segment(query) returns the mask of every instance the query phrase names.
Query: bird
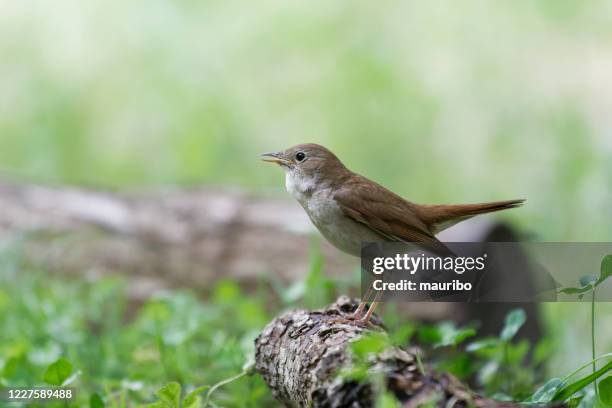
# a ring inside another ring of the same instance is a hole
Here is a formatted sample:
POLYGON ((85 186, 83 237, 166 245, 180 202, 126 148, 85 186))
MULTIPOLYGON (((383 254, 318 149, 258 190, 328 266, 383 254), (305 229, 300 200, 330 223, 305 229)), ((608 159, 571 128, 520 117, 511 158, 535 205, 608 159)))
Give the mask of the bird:
MULTIPOLYGON (((435 235, 456 224, 477 215, 509 209, 521 206, 526 200, 518 199, 471 204, 418 204, 405 199, 377 183, 348 169, 334 153, 320 144, 304 143, 281 151, 264 153, 260 156, 264 161, 278 164, 284 170, 286 190, 297 200, 320 233, 337 249, 354 256, 361 256, 362 243, 377 242, 400 242, 441 253, 451 252, 435 235)), ((364 316, 368 296, 359 305, 354 314, 354 320, 367 324, 377 304, 376 298, 364 316)))

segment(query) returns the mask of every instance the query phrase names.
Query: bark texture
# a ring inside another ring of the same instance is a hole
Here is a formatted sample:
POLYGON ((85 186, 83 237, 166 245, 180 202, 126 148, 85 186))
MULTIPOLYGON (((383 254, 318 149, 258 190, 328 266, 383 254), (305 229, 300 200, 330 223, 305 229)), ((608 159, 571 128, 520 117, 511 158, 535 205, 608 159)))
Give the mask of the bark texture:
MULTIPOLYGON (((256 340, 256 369, 263 377, 277 399, 288 407, 323 407, 328 408, 351 407, 374 407, 376 398, 376 387, 369 382, 344 379, 336 374, 342 369, 352 367, 351 353, 347 348, 350 342, 360 337, 368 329, 338 320, 350 315, 358 304, 347 297, 341 297, 326 309, 314 311, 300 310, 288 312, 270 322, 256 340)), ((421 372, 415 354, 401 348, 390 348, 371 360, 369 371, 382 373, 385 388, 396 396, 404 407, 412 408, 430 403, 437 407, 469 407, 488 408, 521 407, 518 403, 501 402, 482 397, 474 393, 449 373, 421 372)), ((380 330, 384 330, 379 319, 375 318, 374 323, 380 330)))

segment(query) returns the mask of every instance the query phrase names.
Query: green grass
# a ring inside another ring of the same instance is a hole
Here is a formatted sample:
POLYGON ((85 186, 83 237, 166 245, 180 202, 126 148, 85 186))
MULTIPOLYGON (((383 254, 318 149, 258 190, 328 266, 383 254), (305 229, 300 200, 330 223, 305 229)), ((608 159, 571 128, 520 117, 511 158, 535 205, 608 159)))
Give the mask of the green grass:
MULTIPOLYGON (((138 309, 128 303, 124 280, 111 278, 92 280, 57 278, 21 264, 17 258, 3 254, 0 258, 0 382, 7 386, 22 386, 43 385, 48 366, 62 356, 67 359, 79 375, 70 386, 76 390, 77 399, 72 406, 85 406, 93 393, 101 394, 108 407, 121 407, 154 401, 156 390, 171 380, 180 382, 187 391, 203 384, 212 384, 240 372, 247 358, 252 355, 253 340, 270 317, 264 307, 264 297, 244 297, 234 284, 227 282, 218 284, 210 301, 203 302, 185 290, 155 295, 138 309)), ((256 376, 242 379, 220 389, 214 396, 217 405, 230 407, 265 406, 270 405, 271 396, 262 380, 256 376)))
MULTIPOLYGON (((271 318, 287 307, 318 307, 327 304, 339 293, 354 291, 358 286, 354 277, 344 281, 331 280, 323 276, 324 265, 320 253, 313 250, 309 275, 287 288, 277 286, 245 293, 232 281, 219 281, 204 299, 186 290, 169 291, 155 294, 142 305, 130 304, 125 280, 111 277, 99 278, 54 276, 22 262, 18 247, 10 247, 0 254, 0 382, 4 386, 28 386, 67 382, 75 391, 77 399, 68 406, 84 406, 99 398, 108 407, 122 408, 147 404, 183 391, 183 397, 200 386, 201 395, 192 407, 200 407, 211 386, 220 385, 209 399, 213 407, 260 407, 273 405, 271 393, 258 375, 249 376, 239 375, 253 358, 253 340, 271 318)), ((592 405, 591 377, 568 376, 562 380, 545 382, 546 364, 558 351, 552 338, 545 338, 537 346, 512 339, 525 320, 521 309, 509 314, 500 336, 473 341, 476 332, 472 326, 458 328, 448 321, 432 325, 418 325, 400 318, 391 303, 384 308, 383 318, 389 327, 390 339, 394 344, 420 343, 424 347, 426 363, 438 369, 451 372, 484 394, 498 398, 524 400, 536 391, 537 385, 546 383, 536 398, 552 398, 553 394, 584 397, 592 405), (527 360, 527 354, 533 346, 533 359, 527 360)), ((354 345, 361 359, 385 345, 373 338, 354 345)), ((364 373, 366 369, 357 367, 354 372, 364 373)), ((65 406, 62 402, 45 406, 65 406)))

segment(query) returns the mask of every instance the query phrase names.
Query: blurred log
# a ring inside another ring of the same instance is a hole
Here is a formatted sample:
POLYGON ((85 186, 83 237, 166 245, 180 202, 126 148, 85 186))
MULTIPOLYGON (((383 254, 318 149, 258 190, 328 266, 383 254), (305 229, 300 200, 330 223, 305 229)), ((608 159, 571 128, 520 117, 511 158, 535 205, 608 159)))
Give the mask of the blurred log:
MULTIPOLYGON (((236 189, 202 188, 186 190, 172 189, 149 191, 113 192, 71 187, 12 183, 0 180, 0 242, 20 240, 20 250, 27 261, 51 273, 102 275, 117 274, 127 276, 131 298, 137 301, 145 299, 158 290, 170 287, 187 287, 203 290, 209 289, 218 279, 231 279, 251 288, 266 273, 287 284, 305 276, 309 262, 310 234, 315 230, 299 205, 284 195, 280 198, 256 196, 236 189)), ((486 328, 485 333, 497 331, 510 304, 496 308, 445 303, 412 303, 403 307, 408 317, 422 320, 457 319, 482 319, 486 328)), ((494 221, 493 217, 481 217, 460 224, 442 233, 441 238, 448 241, 510 241, 518 239, 509 227, 494 221)), ((358 268, 359 260, 342 253, 321 239, 321 245, 325 259, 325 274, 333 276, 346 276, 358 268)), ((528 323, 538 325, 534 307, 528 323)), ((536 338, 540 332, 537 327, 530 337, 536 338)))
MULTIPOLYGON (((156 191, 110 192, 71 187, 16 184, 0 181, 0 241, 5 242, 20 238, 20 248, 28 260, 52 272, 101 275, 108 274, 124 274, 134 280, 135 296, 148 296, 153 290, 171 286, 187 286, 195 288, 210 288, 219 278, 231 279, 248 284, 267 273, 287 283, 305 275, 308 266, 311 225, 299 206, 287 201, 266 197, 256 197, 234 189, 205 188, 188 190, 169 189, 156 191)), ((323 242, 327 272, 340 275, 358 266, 358 260, 342 254, 323 242)))
MULTIPOLYGON (((333 304, 323 310, 314 311, 298 310, 288 312, 270 322, 256 340, 256 369, 262 376, 278 400, 288 407, 376 407, 376 387, 367 381, 344 378, 338 375, 340 370, 350 368, 352 364, 352 358, 347 346, 363 334, 366 330, 353 324, 338 323, 337 319, 349 316, 357 308, 357 302, 342 296, 333 304)), ((393 347, 376 356, 370 363, 370 370, 384 377, 383 386, 399 400, 402 407, 432 406, 439 407, 472 407, 483 408, 522 407, 520 403, 502 402, 488 399, 476 394, 450 374, 433 372, 429 370, 420 371, 415 354, 400 348, 393 347)), ((375 322, 381 323, 376 317, 375 322)))

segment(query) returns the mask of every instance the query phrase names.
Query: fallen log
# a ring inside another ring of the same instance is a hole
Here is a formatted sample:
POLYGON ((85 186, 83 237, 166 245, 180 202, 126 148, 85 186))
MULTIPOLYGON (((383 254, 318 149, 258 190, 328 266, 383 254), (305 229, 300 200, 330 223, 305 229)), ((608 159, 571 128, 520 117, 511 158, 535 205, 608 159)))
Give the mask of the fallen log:
MULTIPOLYGON (((55 186, 29 183, 16 183, 0 178, 0 243, 18 242, 21 256, 31 264, 50 273, 103 276, 108 275, 122 275, 128 278, 131 298, 145 299, 157 290, 180 287, 187 287, 204 290, 209 289, 220 279, 230 279, 251 288, 265 273, 287 284, 305 275, 308 270, 310 240, 314 228, 298 204, 272 195, 255 195, 239 189, 206 187, 186 189, 174 188, 160 188, 153 190, 111 191, 64 185, 55 186)), ((358 260, 341 253, 322 240, 321 247, 326 259, 326 274, 343 275, 358 265, 358 260)))
MULTIPOLYGON (((272 391, 275 398, 288 407, 323 407, 328 408, 351 407, 372 407, 376 405, 377 392, 373 382, 337 375, 344 369, 350 369, 354 362, 348 345, 370 329, 340 321, 349 316, 357 306, 357 302, 344 296, 325 309, 313 311, 297 310, 288 312, 270 322, 256 340, 256 369, 262 376, 272 391)), ((450 374, 423 370, 419 365, 415 353, 398 347, 391 347, 370 359, 368 371, 382 373, 386 390, 394 395, 403 407, 410 408, 422 406, 445 407, 509 408, 523 406, 518 403, 497 401, 483 397, 475 393, 450 374)), ((372 322, 383 331, 381 321, 376 318, 372 322)))

